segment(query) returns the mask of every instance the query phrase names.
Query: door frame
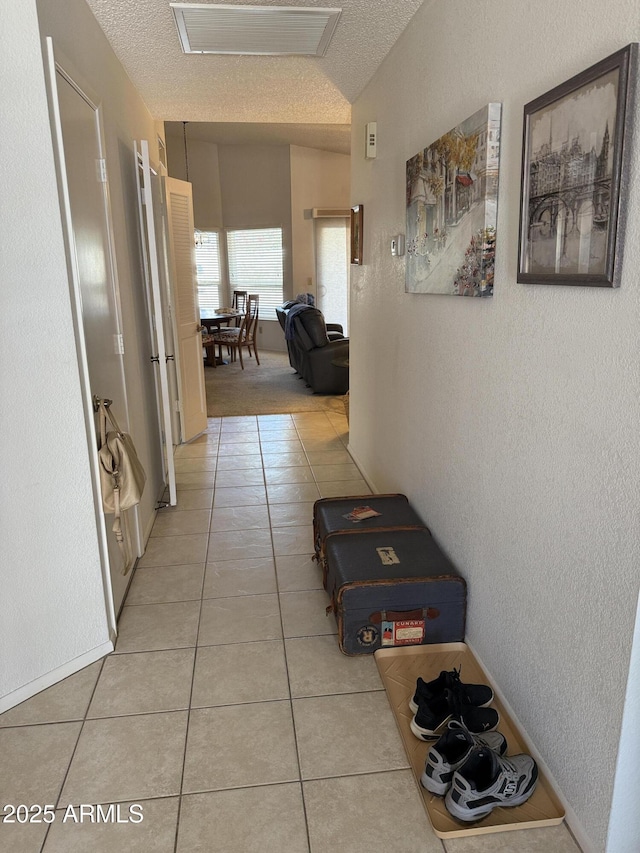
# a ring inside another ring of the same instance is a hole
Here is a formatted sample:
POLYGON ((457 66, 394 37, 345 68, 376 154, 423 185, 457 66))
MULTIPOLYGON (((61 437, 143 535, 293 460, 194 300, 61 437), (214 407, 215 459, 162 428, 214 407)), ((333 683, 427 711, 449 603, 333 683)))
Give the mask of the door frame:
MULTIPOLYGON (((99 99, 85 83, 61 51, 56 48, 51 37, 45 39, 45 74, 50 110, 54 153, 70 293, 70 297, 88 455, 106 614, 111 642, 115 643, 117 632, 117 615, 115 611, 110 569, 106 523, 102 505, 98 451, 96 439, 95 412, 91 386, 82 312, 81 285, 74 246, 73 225, 63 141, 62 121, 58 97, 57 76, 58 72, 96 113, 96 130, 101 159, 105 160, 105 144, 102 109, 99 99)), ((105 259, 108 267, 109 282, 113 290, 118 335, 122 335, 121 305, 117 278, 108 181, 102 182, 107 243, 105 259)), ((142 552, 138 508, 133 511, 132 535, 137 553, 142 552)), ((124 365, 122 364, 123 401, 127 423, 129 418, 124 365)))
MULTIPOLYGON (((320 223, 324 220, 345 220, 345 285, 346 307, 345 334, 348 338, 350 322, 350 273, 349 256, 350 234, 350 224, 348 214, 341 214, 335 209, 328 213, 317 214, 313 216, 313 236, 314 270, 316 285, 316 305, 327 317, 327 312, 323 304, 323 294, 321 290, 322 285, 320 281, 319 270, 319 231, 320 223)), ((340 322, 341 318, 335 318, 335 322, 340 322)))
POLYGON ((158 192, 162 193, 162 182, 150 161, 148 140, 134 141, 134 150, 141 250, 145 288, 147 315, 151 344, 157 360, 157 370, 153 373, 156 386, 157 412, 159 427, 162 438, 161 445, 163 477, 169 489, 169 504, 174 507, 177 503, 177 494, 174 455, 175 446, 173 417, 177 398, 172 392, 168 364, 170 359, 175 363, 175 343, 170 347, 174 352, 167 355, 167 333, 173 334, 173 329, 168 327, 163 307, 162 292, 162 278, 160 270, 160 248, 158 244, 158 227, 164 230, 164 222, 156 223, 153 192, 153 176, 158 177, 158 192))
POLYGON ((165 229, 169 268, 168 285, 170 317, 172 325, 180 417, 180 444, 189 443, 207 430, 207 403, 200 331, 201 325, 197 288, 195 245, 192 237, 188 237, 186 243, 176 239, 176 215, 173 195, 185 201, 189 232, 192 236, 195 232, 193 206, 192 183, 167 176, 161 178, 166 225, 165 229), (184 322, 184 294, 181 283, 178 248, 188 249, 190 273, 189 283, 194 314, 189 322, 184 322), (190 392, 187 377, 196 375, 193 371, 198 371, 198 392, 200 396, 200 406, 197 413, 203 420, 195 426, 191 401, 195 398, 190 392), (183 343, 190 340, 196 350, 183 350, 183 343), (192 324, 192 332, 183 335, 183 328, 192 324))

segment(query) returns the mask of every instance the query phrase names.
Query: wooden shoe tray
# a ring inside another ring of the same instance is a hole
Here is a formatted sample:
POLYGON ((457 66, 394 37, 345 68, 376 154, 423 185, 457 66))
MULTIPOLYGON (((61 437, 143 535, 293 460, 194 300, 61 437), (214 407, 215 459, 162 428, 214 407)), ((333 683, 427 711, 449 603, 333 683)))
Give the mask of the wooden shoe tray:
MULTIPOLYGON (((375 658, 400 734, 429 818, 436 835, 441 838, 450 838, 512 830, 555 825, 564 821, 564 809, 551 785, 541 771, 534 793, 526 803, 512 808, 495 808, 489 816, 475 823, 465 824, 451 817, 446 809, 443 798, 431 794, 419 784, 431 742, 423 742, 414 736, 409 726, 413 716, 409 706, 409 700, 413 694, 418 675, 427 681, 437 677, 442 670, 448 671, 460 667, 462 683, 491 683, 467 645, 462 642, 421 646, 386 648, 375 651, 375 658)), ((498 730, 506 737, 508 745, 507 756, 527 751, 526 743, 497 697, 492 704, 501 715, 498 730)))

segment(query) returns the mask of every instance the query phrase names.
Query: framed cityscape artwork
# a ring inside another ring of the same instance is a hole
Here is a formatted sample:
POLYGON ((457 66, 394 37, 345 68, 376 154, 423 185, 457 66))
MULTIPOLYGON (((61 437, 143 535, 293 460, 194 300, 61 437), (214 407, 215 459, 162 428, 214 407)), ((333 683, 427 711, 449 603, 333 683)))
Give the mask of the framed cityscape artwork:
POLYGON ((406 248, 405 291, 410 293, 445 294, 461 296, 488 297, 493 294, 496 238, 500 141, 501 103, 490 103, 412 157, 406 164, 406 248))
POLYGON ((527 283, 581 285, 614 287, 618 285, 621 260, 621 190, 625 156, 633 110, 631 100, 637 64, 637 44, 631 44, 543 95, 525 106, 518 274, 517 281, 527 283))

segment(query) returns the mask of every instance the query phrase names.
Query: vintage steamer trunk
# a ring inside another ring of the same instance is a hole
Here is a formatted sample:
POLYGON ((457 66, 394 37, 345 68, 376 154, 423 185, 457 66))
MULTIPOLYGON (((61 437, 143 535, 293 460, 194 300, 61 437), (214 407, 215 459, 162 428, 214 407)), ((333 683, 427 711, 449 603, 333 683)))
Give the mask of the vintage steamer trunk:
POLYGON ((325 554, 327 570, 327 590, 331 598, 330 610, 334 612, 337 622, 340 648, 346 655, 370 654, 380 648, 396 646, 456 642, 464 640, 466 612, 466 584, 426 529, 377 528, 369 530, 334 533, 328 535, 325 541, 325 554))
POLYGON ((410 505, 407 497, 402 494, 385 494, 383 495, 363 495, 320 499, 315 502, 313 512, 313 529, 315 554, 323 573, 323 583, 326 589, 326 569, 324 545, 327 536, 333 533, 397 527, 428 529, 410 505), (356 507, 369 507, 379 513, 379 515, 355 522, 346 518, 356 507))

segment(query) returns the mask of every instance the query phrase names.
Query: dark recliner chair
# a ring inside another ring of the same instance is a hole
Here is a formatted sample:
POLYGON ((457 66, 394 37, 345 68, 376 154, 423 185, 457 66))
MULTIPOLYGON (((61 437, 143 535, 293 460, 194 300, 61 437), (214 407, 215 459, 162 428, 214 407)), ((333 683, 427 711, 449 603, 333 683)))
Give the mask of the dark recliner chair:
MULTIPOLYGON (((291 367, 298 372, 315 393, 326 394, 345 394, 349 388, 349 372, 348 368, 349 342, 344 336, 342 327, 338 324, 326 324, 322 312, 315 307, 307 307, 292 318, 293 332, 293 340, 286 340, 291 367)), ((286 302, 281 308, 276 308, 277 316, 284 333, 286 329, 288 311, 297 302, 286 302)))

